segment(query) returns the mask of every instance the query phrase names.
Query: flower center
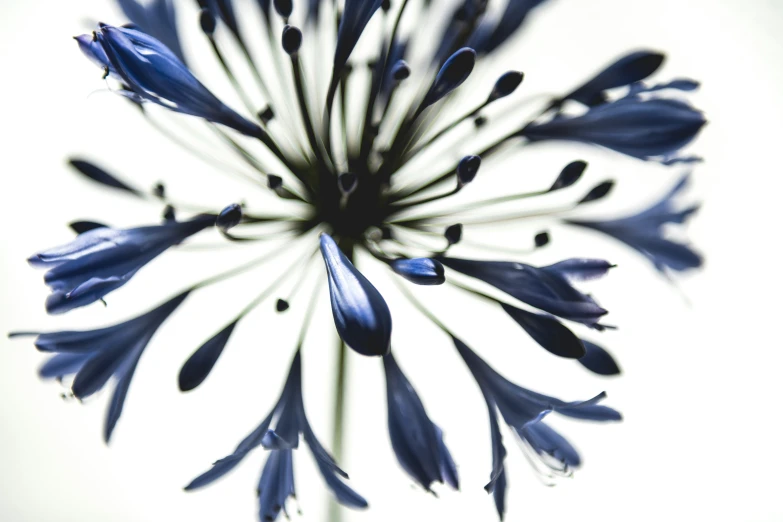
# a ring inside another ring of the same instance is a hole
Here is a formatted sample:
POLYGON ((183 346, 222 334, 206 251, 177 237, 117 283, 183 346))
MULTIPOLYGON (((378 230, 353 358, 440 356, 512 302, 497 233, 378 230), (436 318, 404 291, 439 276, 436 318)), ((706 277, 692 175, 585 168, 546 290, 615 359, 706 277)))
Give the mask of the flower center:
POLYGON ((359 242, 363 241, 365 232, 372 227, 381 227, 391 211, 379 176, 366 172, 356 174, 351 187, 340 186, 340 181, 330 174, 322 177, 324 181, 318 189, 314 204, 316 213, 314 220, 320 223, 328 224, 332 229, 334 235, 349 238, 359 242))

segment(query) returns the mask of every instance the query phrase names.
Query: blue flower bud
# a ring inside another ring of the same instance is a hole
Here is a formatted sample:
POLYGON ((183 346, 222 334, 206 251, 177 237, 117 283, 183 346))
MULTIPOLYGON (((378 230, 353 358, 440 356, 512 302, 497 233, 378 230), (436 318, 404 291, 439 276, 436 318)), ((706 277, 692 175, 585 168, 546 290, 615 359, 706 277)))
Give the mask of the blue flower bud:
POLYGON ((464 82, 468 77, 472 71, 475 64, 476 54, 474 50, 466 47, 458 50, 452 56, 448 58, 439 71, 433 83, 423 101, 421 107, 423 109, 435 103, 450 93, 464 82))
POLYGON ((235 203, 228 206, 220 212, 216 220, 216 225, 221 231, 225 232, 239 224, 243 216, 242 208, 240 205, 235 203))
POLYGON ((382 6, 382 0, 346 0, 343 11, 338 32, 334 60, 333 73, 336 77, 344 68, 350 55, 355 47, 363 31, 375 12, 382 6))
POLYGON ((362 355, 370 355, 381 356, 389 353, 392 324, 391 315, 388 306, 379 292, 354 266, 328 234, 322 234, 320 239, 321 251, 326 267, 329 283, 330 298, 335 325, 339 335, 347 345, 362 355))
POLYGON ((99 67, 108 70, 111 75, 116 75, 116 72, 110 62, 103 48, 92 35, 85 34, 74 37, 78 45, 81 52, 92 62, 99 67))
POLYGON ((258 137, 265 134, 261 128, 238 114, 223 103, 194 77, 182 61, 169 49, 159 41, 138 30, 102 25, 97 35, 97 39, 111 64, 111 68, 131 90, 135 100, 152 102, 178 112, 195 116, 224 125, 249 136, 258 137))
POLYGON ((178 377, 179 389, 182 391, 191 391, 200 385, 210 373, 224 349, 238 321, 234 321, 204 343, 190 356, 181 369, 178 377))
POLYGON ((183 63, 186 61, 182 50, 177 23, 176 0, 155 0, 151 1, 141 0, 116 0, 125 15, 132 23, 138 29, 160 41, 174 53, 183 63))
POLYGON ((629 96, 616 101, 596 106, 579 116, 559 116, 549 121, 529 124, 518 133, 532 141, 565 140, 595 144, 629 156, 645 160, 655 159, 665 161, 675 157, 680 150, 694 139, 706 122, 701 112, 681 100, 629 96))
POLYGON ((566 167, 565 166, 549 190, 550 192, 571 186, 579 180, 587 167, 587 163, 580 160, 569 163, 566 167))
POLYGON ((642 80, 654 73, 662 64, 665 58, 663 54, 649 51, 639 51, 624 56, 600 72, 594 77, 563 98, 575 100, 587 106, 595 106, 606 102, 604 91, 610 89, 629 85, 642 80))
POLYGON ((273 5, 276 11, 282 18, 287 19, 291 16, 293 8, 293 0, 273 0, 273 5))
POLYGON ((596 201, 605 197, 608 195, 614 186, 614 182, 610 180, 600 183, 590 190, 577 204, 579 205, 590 202, 596 201))
POLYGON ((393 271, 408 280, 416 284, 423 285, 439 285, 445 283, 444 269, 443 265, 438 261, 430 258, 423 258, 405 259, 403 258, 392 261, 390 265, 393 271))
POLYGON ((403 60, 399 60, 395 62, 391 69, 392 78, 397 81, 402 81, 406 79, 410 76, 410 68, 408 64, 403 60))
POLYGON ((512 94, 521 83, 524 77, 523 73, 514 71, 510 71, 502 75, 495 84, 488 98, 488 103, 512 94))
POLYGON ((665 272, 666 270, 683 271, 701 266, 703 262, 702 257, 686 244, 680 243, 667 238, 663 233, 668 224, 682 224, 699 209, 697 205, 690 205, 678 211, 674 199, 687 185, 689 175, 684 175, 675 186, 658 201, 642 211, 632 215, 620 218, 600 221, 580 220, 567 220, 569 224, 590 228, 608 235, 626 244, 646 257, 660 271, 665 272))

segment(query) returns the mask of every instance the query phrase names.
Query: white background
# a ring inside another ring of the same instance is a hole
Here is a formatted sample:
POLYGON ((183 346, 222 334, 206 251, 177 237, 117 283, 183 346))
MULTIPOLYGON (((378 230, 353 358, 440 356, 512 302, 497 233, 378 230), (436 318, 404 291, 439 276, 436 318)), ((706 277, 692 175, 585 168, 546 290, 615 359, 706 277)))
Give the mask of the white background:
MULTIPOLYGON (((603 256, 620 265, 607 279, 589 285, 621 330, 597 338, 618 356, 625 374, 615 379, 594 378, 574 363, 557 360, 536 347, 508 321, 481 304, 438 309, 475 349, 516 383, 568 399, 584 398, 604 389, 627 419, 610 427, 554 421, 584 454, 584 468, 552 489, 540 484, 507 433, 508 520, 783 521, 780 496, 781 436, 780 248, 780 170, 783 4, 777 0, 554 0, 531 19, 526 33, 505 54, 509 66, 527 72, 526 89, 566 89, 627 49, 647 47, 665 50, 671 56, 660 79, 688 75, 704 83, 694 100, 711 121, 693 150, 708 160, 696 169, 692 197, 706 200, 688 234, 708 259, 704 270, 681 281, 679 292, 659 277, 641 258, 604 238, 563 230, 533 262, 553 261, 568 256, 603 256)), ((57 383, 41 383, 34 372, 43 359, 28 340, 0 342, 0 520, 7 522, 255 520, 254 490, 264 456, 260 449, 227 478, 203 491, 186 494, 180 488, 234 446, 272 407, 290 358, 302 307, 277 317, 266 307, 239 328, 213 374, 199 390, 183 396, 175 387, 180 363, 240 307, 270 273, 255 273, 253 281, 192 297, 156 337, 141 362, 110 448, 100 439, 107 392, 80 404, 61 400, 57 383)), ((107 1, 4 0, 0 9, 0 63, 2 74, 2 156, 0 284, 0 331, 88 327, 129 317, 220 267, 225 257, 173 251, 143 270, 131 284, 110 296, 108 309, 97 304, 64 317, 45 317, 42 306, 47 290, 24 259, 37 250, 69 240, 65 222, 90 217, 123 226, 156 220, 160 209, 103 191, 72 175, 63 165, 67 155, 85 154, 144 187, 164 178, 173 193, 219 206, 247 196, 240 185, 215 185, 214 172, 147 128, 129 104, 105 92, 100 73, 80 56, 70 36, 86 30, 88 20, 119 21, 107 1)), ((494 520, 494 507, 482 488, 490 470, 489 434, 482 399, 445 337, 409 311, 375 267, 369 269, 395 312, 395 351, 460 465, 461 493, 441 488, 437 499, 418 490, 396 464, 386 434, 383 375, 377 361, 352 357, 347 455, 341 460, 355 488, 370 500, 371 510, 350 515, 351 520, 445 519, 494 520)), ((548 172, 577 157, 589 157, 595 181, 609 175, 620 179, 617 195, 647 200, 662 192, 677 173, 588 149, 561 145, 543 148, 535 159, 520 157, 521 172, 536 165, 548 172)), ((329 314, 321 293, 318 320, 305 351, 305 400, 316 431, 329 446, 333 343, 328 333, 329 314)), ((324 520, 325 495, 307 451, 296 455, 298 497, 306 520, 324 520)), ((524 246, 531 234, 514 236, 524 246)))

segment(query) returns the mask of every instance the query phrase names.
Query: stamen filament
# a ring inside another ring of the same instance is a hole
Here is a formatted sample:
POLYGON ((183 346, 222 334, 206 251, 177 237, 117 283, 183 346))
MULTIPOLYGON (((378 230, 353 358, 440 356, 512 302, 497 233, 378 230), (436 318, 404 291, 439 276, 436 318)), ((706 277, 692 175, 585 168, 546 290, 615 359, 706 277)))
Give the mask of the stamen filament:
POLYGON ((291 56, 292 68, 296 93, 302 119, 310 145, 317 160, 324 168, 330 166, 323 154, 321 150, 321 146, 316 137, 311 117, 307 105, 301 62, 300 57, 296 53, 291 56))

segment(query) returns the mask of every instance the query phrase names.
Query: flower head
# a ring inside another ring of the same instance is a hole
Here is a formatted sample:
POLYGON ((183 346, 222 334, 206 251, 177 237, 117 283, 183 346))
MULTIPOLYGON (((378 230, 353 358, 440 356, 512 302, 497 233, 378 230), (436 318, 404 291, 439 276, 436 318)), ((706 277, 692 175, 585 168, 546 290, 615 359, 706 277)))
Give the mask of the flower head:
POLYGON ((353 265, 330 236, 323 233, 320 245, 328 276, 330 296, 335 325, 338 332, 347 345, 363 355, 384 355, 389 353, 392 324, 389 308, 379 292, 353 265))
POLYGON ((104 439, 108 442, 121 414, 126 396, 138 362, 146 347, 160 326, 178 307, 188 295, 186 291, 167 301, 149 312, 127 321, 109 327, 85 331, 62 331, 46 333, 31 333, 23 332, 11 334, 12 337, 32 335, 36 336, 34 344, 40 351, 54 354, 39 370, 40 377, 62 379, 68 376, 74 376, 71 388, 74 397, 81 399, 89 397, 104 387, 112 377, 117 381, 105 422, 104 439))
POLYGON ((258 294, 231 316, 223 306, 214 307, 222 322, 180 367, 179 389, 192 391, 221 368, 220 357, 237 339, 238 326, 260 306, 273 306, 282 315, 306 309, 285 386, 271 412, 232 452, 186 486, 187 491, 203 487, 232 470, 253 450, 262 446, 268 454, 258 484, 260 520, 274 521, 296 493, 293 464, 301 439, 308 446, 328 488, 342 505, 364 509, 368 502, 346 484, 347 476, 316 438, 305 413, 301 361, 311 317, 319 311, 319 292, 328 288, 332 317, 340 342, 337 354, 334 454, 340 456, 347 360, 355 356, 379 356, 372 363, 384 366, 390 443, 403 470, 427 492, 438 482, 458 489, 457 456, 446 449, 444 433, 459 426, 436 425, 395 358, 401 352, 422 347, 393 345, 392 316, 407 308, 387 294, 395 290, 450 337, 487 403, 492 441, 492 470, 487 487, 502 518, 507 502, 501 417, 519 439, 534 468, 546 476, 564 474, 581 464, 575 448, 543 421, 550 414, 599 422, 620 420, 620 413, 599 403, 605 394, 572 403, 523 388, 500 375, 444 325, 451 310, 424 308, 415 293, 440 293, 445 286, 460 289, 461 298, 490 300, 498 317, 517 323, 532 341, 558 357, 574 359, 595 375, 618 375, 620 368, 608 350, 572 331, 572 322, 598 332, 612 328, 602 323, 608 311, 580 287, 583 281, 603 277, 614 265, 602 259, 571 257, 533 265, 523 259, 533 249, 545 250, 556 230, 534 230, 527 249, 510 249, 519 236, 495 246, 475 241, 482 227, 546 219, 607 233, 648 257, 660 269, 681 270, 701 264, 689 247, 663 237, 663 226, 682 223, 697 207, 675 210, 672 202, 685 180, 652 207, 621 219, 576 219, 570 212, 586 203, 595 208, 612 192, 615 180, 590 181, 586 162, 569 156, 537 191, 517 192, 507 185, 492 185, 499 150, 524 154, 535 141, 583 142, 666 167, 695 160, 682 152, 698 135, 706 119, 685 97, 699 86, 687 78, 646 84, 663 64, 664 54, 646 49, 626 54, 560 96, 518 98, 525 76, 542 73, 505 68, 487 84, 487 64, 546 3, 542 0, 509 0, 496 9, 485 0, 459 0, 445 13, 437 2, 364 0, 324 1, 258 0, 258 33, 270 59, 260 60, 246 33, 253 22, 238 1, 199 0, 198 21, 179 13, 180 0, 117 0, 131 25, 99 24, 93 33, 75 37, 79 50, 102 70, 106 84, 172 140, 248 185, 236 199, 196 204, 170 192, 162 182, 146 191, 129 175, 121 179, 87 161, 75 158, 70 165, 89 179, 141 203, 163 206, 165 221, 160 225, 115 229, 93 220, 70 223, 78 236, 65 245, 32 255, 30 264, 47 269, 47 311, 58 314, 97 302, 130 281, 143 266, 202 231, 229 248, 281 240, 264 254, 224 267, 205 266, 206 276, 152 311, 108 328, 35 334, 38 349, 56 354, 39 370, 43 378, 73 377, 72 393, 86 398, 116 379, 105 431, 107 441, 116 424, 136 365, 157 330, 187 296, 263 267, 263 275, 246 281, 258 294), (205 138, 235 161, 220 161, 163 123, 168 118, 184 118, 188 132, 207 129, 205 138), (209 88, 211 76, 196 77, 196 60, 214 60, 242 106, 209 88), (212 56, 190 54, 182 23, 199 27, 212 56), (470 201, 470 194, 481 185, 500 188, 496 197, 470 201), (430 22, 444 21, 442 35, 432 47, 430 22), (509 133, 498 133, 499 113, 510 120, 509 133), (465 107, 456 102, 461 92, 480 102, 465 107), (505 212, 484 218, 481 212, 503 206, 505 212), (313 59, 328 56, 329 72, 313 59), (492 258, 495 250, 506 251, 506 261, 492 258), (495 297, 482 292, 481 285, 494 287, 495 297), (537 211, 526 206, 535 197, 537 211))
POLYGON ((676 99, 652 98, 645 99, 632 95, 594 107, 581 116, 558 116, 548 121, 530 124, 520 131, 521 135, 533 141, 554 140, 571 140, 598 145, 637 158, 646 160, 657 159, 670 162, 679 151, 693 140, 706 122, 702 114, 687 103, 676 99))
POLYGON ((685 175, 657 202, 642 211, 628 217, 606 220, 567 220, 569 224, 593 229, 610 236, 636 250, 652 262, 656 269, 662 272, 669 270, 678 272, 700 267, 703 259, 687 245, 664 237, 666 224, 681 225, 698 210, 698 205, 689 206, 677 211, 674 200, 687 186, 689 176, 685 175))
POLYGON ((87 305, 102 299, 109 293, 126 284, 138 270, 170 247, 180 243, 188 237, 214 224, 215 216, 203 215, 184 222, 169 221, 164 224, 127 229, 116 229, 101 227, 86 231, 67 244, 31 256, 27 261, 33 266, 48 269, 44 277, 45 282, 53 291, 47 299, 46 306, 48 313, 63 313, 75 308, 87 305))
POLYGON ((309 448, 327 485, 341 504, 356 508, 368 507, 366 500, 346 485, 342 479, 348 479, 347 474, 339 468, 314 435, 306 416, 302 399, 301 354, 297 351, 293 361, 282 393, 274 408, 255 430, 245 437, 231 454, 215 462, 210 470, 197 477, 186 486, 185 490, 193 490, 207 485, 226 474, 239 464, 250 451, 262 445, 269 452, 258 486, 260 520, 271 521, 276 519, 285 505, 288 497, 295 495, 292 461, 293 453, 299 446, 299 438, 301 434, 309 448))
POLYGON ((384 357, 384 367, 386 378, 389 432, 392 445, 400 465, 426 490, 430 491, 430 487, 433 482, 447 482, 453 489, 458 489, 458 478, 455 464, 444 442, 442 430, 430 420, 418 395, 399 367, 392 354, 390 354, 384 357))
POLYGON ((477 382, 486 401, 489 413, 493 461, 489 482, 484 488, 494 496, 497 511, 502 519, 505 509, 505 495, 506 485, 504 460, 507 453, 503 445, 497 415, 498 410, 506 422, 531 450, 532 455, 537 456, 551 471, 564 472, 580 463, 579 455, 565 439, 543 423, 542 419, 550 413, 555 412, 568 417, 601 422, 621 420, 621 416, 617 411, 597 403, 606 396, 602 393, 587 401, 567 402, 528 390, 512 383, 501 376, 460 340, 454 337, 453 342, 477 382), (546 457, 554 458, 556 464, 552 464, 546 457))

